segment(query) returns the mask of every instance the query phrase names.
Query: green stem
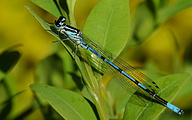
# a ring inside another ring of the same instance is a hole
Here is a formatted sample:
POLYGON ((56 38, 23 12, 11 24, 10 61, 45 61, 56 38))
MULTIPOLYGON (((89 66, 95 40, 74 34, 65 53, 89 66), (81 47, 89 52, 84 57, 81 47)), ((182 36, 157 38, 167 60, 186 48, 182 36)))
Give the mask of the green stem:
MULTIPOLYGON (((103 120, 107 120, 109 119, 103 102, 100 88, 98 82, 94 76, 93 73, 91 66, 88 64, 87 63, 89 62, 81 61, 81 65, 82 67, 81 72, 87 85, 86 84, 87 89, 91 96, 95 104, 97 110, 101 119, 103 120)), ((82 57, 83 55, 84 59, 86 55, 83 49, 81 47, 79 50, 81 54, 82 57)))

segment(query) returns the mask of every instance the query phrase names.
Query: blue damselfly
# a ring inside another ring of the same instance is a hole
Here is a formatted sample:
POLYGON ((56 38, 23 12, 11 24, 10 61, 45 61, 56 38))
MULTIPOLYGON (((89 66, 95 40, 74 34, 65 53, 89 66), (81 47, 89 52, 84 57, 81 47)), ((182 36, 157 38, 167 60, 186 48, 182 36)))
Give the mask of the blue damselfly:
POLYGON ((92 41, 89 39, 85 39, 84 36, 80 30, 66 24, 65 21, 66 20, 65 17, 61 16, 59 19, 55 20, 54 25, 56 29, 57 29, 59 33, 58 35, 60 38, 60 34, 64 35, 67 38, 59 40, 60 41, 68 40, 72 42, 75 46, 75 55, 76 57, 77 50, 77 46, 79 45, 83 48, 93 53, 106 63, 113 69, 121 75, 122 80, 120 79, 116 82, 118 83, 127 91, 128 91, 126 85, 130 82, 136 86, 140 88, 145 92, 147 93, 153 98, 159 102, 166 107, 178 114, 181 115, 185 112, 184 111, 168 102, 156 94, 155 90, 153 89, 157 89, 159 88, 156 84, 156 83, 146 76, 141 72, 137 70, 125 62, 120 59, 115 60, 112 62, 111 58, 114 58, 110 56, 112 55, 112 56, 114 55, 105 50, 97 44, 96 44, 92 41), (151 83, 151 85, 147 84, 150 83, 151 83), (153 88, 150 87, 152 86, 153 88))

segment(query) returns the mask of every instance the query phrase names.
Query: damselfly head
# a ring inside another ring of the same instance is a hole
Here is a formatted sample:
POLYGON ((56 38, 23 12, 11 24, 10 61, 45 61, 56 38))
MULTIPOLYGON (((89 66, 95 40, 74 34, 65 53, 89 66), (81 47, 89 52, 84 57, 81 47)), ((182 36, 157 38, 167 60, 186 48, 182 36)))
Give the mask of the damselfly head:
POLYGON ((66 18, 62 16, 61 16, 56 20, 55 20, 54 24, 55 28, 59 29, 59 28, 65 24, 66 18))

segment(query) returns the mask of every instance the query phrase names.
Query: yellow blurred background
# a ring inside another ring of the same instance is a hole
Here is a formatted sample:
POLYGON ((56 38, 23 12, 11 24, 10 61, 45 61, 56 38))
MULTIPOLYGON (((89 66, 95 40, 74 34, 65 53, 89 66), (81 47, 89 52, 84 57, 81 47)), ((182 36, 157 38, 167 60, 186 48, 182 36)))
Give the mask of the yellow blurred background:
MULTIPOLYGON (((1 0, 0 3, 0 51, 2 52, 12 46, 17 45, 22 45, 15 49, 19 50, 22 55, 19 61, 9 74, 7 81, 11 87, 12 95, 20 91, 27 90, 14 99, 14 108, 11 113, 12 117, 16 115, 27 108, 32 102, 33 94, 27 85, 34 83, 34 70, 37 63, 53 53, 57 49, 57 45, 52 43, 54 37, 49 34, 43 29, 39 23, 29 12, 23 5, 27 5, 34 10, 37 14, 48 22, 52 22, 56 19, 45 11, 33 4, 32 2, 24 0, 1 0)), ((139 49, 145 52, 148 58, 156 63, 160 70, 170 73, 174 73, 173 69, 172 62, 175 62, 179 64, 180 69, 176 72, 187 72, 191 73, 190 69, 186 69, 180 66, 184 66, 184 54, 192 41, 192 8, 188 8, 180 12, 160 26, 161 27, 141 45, 140 44, 139 49), (175 44, 174 40, 176 37, 179 49, 178 54, 180 61, 174 61, 176 57, 171 55, 175 52, 175 44), (175 38, 171 35, 173 31, 175 34, 175 38)), ((75 11, 75 15, 77 26, 78 28, 82 29, 84 23, 87 17, 91 10, 98 1, 98 0, 93 1, 87 0, 77 0, 75 11)), ((139 2, 144 0, 130 0, 131 16, 132 16, 136 7, 139 2)), ((39 116, 34 116, 29 119, 37 118, 40 119, 42 118, 39 111, 39 116)), ((136 49, 134 47, 133 51, 136 49)))
MULTIPOLYGON (((2 52, 12 46, 19 45, 17 44, 21 45, 20 47, 16 48, 22 55, 18 63, 17 64, 9 74, 8 77, 12 77, 7 79, 7 81, 11 87, 11 94, 15 94, 20 91, 26 90, 25 92, 14 99, 14 106, 12 112, 12 116, 17 116, 17 114, 26 109, 31 103, 32 97, 32 93, 29 89, 28 84, 30 84, 34 82, 34 68, 38 61, 42 60, 44 58, 53 52, 54 48, 53 44, 51 43, 50 38, 52 38, 53 37, 45 32, 45 31, 40 25, 33 17, 24 6, 25 5, 31 5, 34 9, 38 11, 39 9, 38 7, 33 4, 29 1, 21 0, 13 0, 9 1, 5 0, 1 0, 0 3, 0 11, 1 9, 0 16, 1 20, 0 25, 0 37, 1 35, 0 42, 0 51, 2 52)), ((43 16, 45 12, 43 11, 38 13, 42 15, 43 16)))

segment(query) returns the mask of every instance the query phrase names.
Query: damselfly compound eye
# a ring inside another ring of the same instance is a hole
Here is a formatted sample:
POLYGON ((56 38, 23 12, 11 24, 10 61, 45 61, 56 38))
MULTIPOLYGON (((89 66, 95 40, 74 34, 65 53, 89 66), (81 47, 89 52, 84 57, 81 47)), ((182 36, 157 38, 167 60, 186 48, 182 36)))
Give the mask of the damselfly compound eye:
POLYGON ((59 24, 63 25, 66 20, 66 18, 62 16, 60 16, 59 19, 56 20, 58 24, 59 24))
POLYGON ((62 16, 59 18, 62 23, 64 23, 66 20, 66 18, 62 16))
POLYGON ((60 17, 58 18, 60 19, 55 20, 54 25, 56 28, 60 28, 59 27, 64 25, 64 23, 66 20, 66 18, 62 16, 60 17))

